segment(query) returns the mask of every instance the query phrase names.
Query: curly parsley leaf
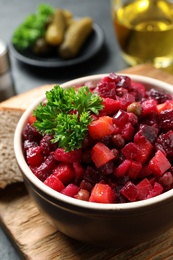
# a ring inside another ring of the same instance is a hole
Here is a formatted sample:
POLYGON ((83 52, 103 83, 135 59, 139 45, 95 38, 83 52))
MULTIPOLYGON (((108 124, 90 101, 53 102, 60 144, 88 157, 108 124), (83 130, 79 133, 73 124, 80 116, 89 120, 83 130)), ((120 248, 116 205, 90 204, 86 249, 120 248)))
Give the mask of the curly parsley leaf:
POLYGON ((36 13, 28 15, 22 23, 18 26, 13 34, 12 39, 12 41, 14 45, 18 50, 22 51, 32 46, 37 39, 44 36, 45 34, 45 25, 48 19, 53 15, 55 11, 53 7, 47 4, 40 4, 36 13))
POLYGON ((53 142, 59 142, 59 147, 63 147, 67 151, 71 151, 80 148, 85 137, 87 136, 88 126, 92 120, 91 113, 98 114, 103 107, 102 100, 98 94, 90 91, 88 87, 84 86, 76 90, 73 88, 62 89, 58 84, 52 90, 46 93, 47 103, 40 103, 34 111, 34 115, 36 118, 34 125, 42 134, 49 134, 53 135, 53 142))

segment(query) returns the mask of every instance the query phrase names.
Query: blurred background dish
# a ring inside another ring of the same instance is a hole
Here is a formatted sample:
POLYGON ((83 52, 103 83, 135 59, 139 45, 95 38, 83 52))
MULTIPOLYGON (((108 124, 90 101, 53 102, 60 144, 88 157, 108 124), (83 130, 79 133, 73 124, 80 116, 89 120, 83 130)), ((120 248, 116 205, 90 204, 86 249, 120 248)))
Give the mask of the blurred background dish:
POLYGON ((58 56, 53 55, 46 57, 41 57, 34 54, 31 51, 27 50, 22 51, 18 51, 13 44, 12 42, 10 45, 10 49, 12 53, 17 60, 26 64, 38 67, 48 68, 52 67, 53 68, 57 68, 75 65, 79 64, 88 60, 98 53, 101 48, 102 48, 104 41, 104 35, 103 31, 101 27, 95 23, 93 25, 93 31, 84 44, 78 55, 74 58, 68 59, 63 59, 58 56))

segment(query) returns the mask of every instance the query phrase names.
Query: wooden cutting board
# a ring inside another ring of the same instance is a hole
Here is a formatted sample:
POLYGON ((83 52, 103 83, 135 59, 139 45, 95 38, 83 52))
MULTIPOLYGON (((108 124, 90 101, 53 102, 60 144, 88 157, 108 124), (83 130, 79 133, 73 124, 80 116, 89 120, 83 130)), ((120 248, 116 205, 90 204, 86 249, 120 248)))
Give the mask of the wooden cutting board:
MULTIPOLYGON (((72 259, 77 260, 89 260, 126 259, 140 260, 144 259, 173 259, 173 229, 170 230, 154 240, 146 243, 144 243, 132 248, 115 249, 111 248, 100 248, 79 242, 65 236, 49 224, 40 213, 33 203, 30 199, 22 182, 8 186, 4 190, 0 190, 0 219, 2 226, 18 250, 23 259, 44 260, 53 260, 51 259, 64 260, 72 259)), ((173 84, 173 76, 162 71, 155 69, 150 65, 140 65, 140 66, 129 68, 120 72, 126 73, 144 75, 165 81, 173 84)), ((32 90, 2 103, 5 106, 21 107, 26 108, 32 100, 40 95, 40 91, 42 92, 50 88, 50 85, 32 90), (26 98, 27 97, 28 102, 26 105, 26 98)))

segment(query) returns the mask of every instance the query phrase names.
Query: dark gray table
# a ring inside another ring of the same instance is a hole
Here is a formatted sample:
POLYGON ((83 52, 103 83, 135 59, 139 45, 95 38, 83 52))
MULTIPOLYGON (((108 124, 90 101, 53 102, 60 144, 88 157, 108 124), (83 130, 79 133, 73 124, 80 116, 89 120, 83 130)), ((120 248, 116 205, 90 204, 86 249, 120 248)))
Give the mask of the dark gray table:
MULTIPOLYGON (((101 51, 93 58, 88 62, 84 63, 74 67, 53 70, 49 69, 45 70, 37 69, 26 66, 17 61, 12 55, 10 55, 12 66, 12 72, 14 79, 16 91, 17 93, 21 93, 30 89, 46 84, 57 83, 61 83, 77 77, 93 74, 108 73, 114 71, 118 71, 127 67, 127 64, 122 60, 117 42, 114 33, 110 11, 110 1, 104 0, 49 0, 48 3, 55 7, 64 8, 71 10, 73 14, 80 17, 89 16, 93 18, 94 22, 98 24, 103 29, 105 37, 105 43, 101 51)), ((38 4, 44 2, 39 0, 30 1, 24 0, 15 0, 11 1, 7 0, 0 0, 1 5, 0 12, 0 39, 5 41, 8 45, 15 29, 24 19, 27 15, 36 11, 38 4)), ((20 258, 1 229, 0 230, 0 259, 5 260, 15 260, 20 258)))

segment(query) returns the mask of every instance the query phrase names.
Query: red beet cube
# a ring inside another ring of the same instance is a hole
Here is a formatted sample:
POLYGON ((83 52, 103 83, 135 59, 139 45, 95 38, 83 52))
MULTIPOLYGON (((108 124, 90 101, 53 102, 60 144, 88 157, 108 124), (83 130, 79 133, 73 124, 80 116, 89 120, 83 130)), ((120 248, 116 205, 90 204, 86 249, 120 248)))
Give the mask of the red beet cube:
POLYGON ((69 163, 77 162, 81 161, 81 150, 79 149, 74 150, 70 152, 65 152, 64 148, 58 148, 55 150, 54 157, 57 161, 69 163))
POLYGON ((138 118, 134 113, 130 112, 128 112, 129 121, 132 125, 133 126, 137 124, 138 122, 138 118))
POLYGON ((156 113, 157 115, 158 111, 157 106, 157 101, 154 99, 148 99, 150 100, 146 100, 142 102, 142 115, 148 115, 146 114, 156 113))
POLYGON ((123 187, 120 191, 121 194, 127 199, 128 199, 128 201, 132 202, 136 201, 138 193, 138 191, 136 185, 135 185, 130 181, 128 181, 123 187))
POLYGON ((146 197, 150 194, 149 193, 153 188, 150 182, 146 177, 145 179, 144 179, 138 184, 136 186, 138 190, 137 200, 144 200, 148 198, 146 197))
POLYGON ((67 163, 65 163, 61 162, 61 164, 60 162, 56 168, 55 168, 53 172, 56 177, 60 179, 59 180, 64 184, 67 184, 71 182, 75 177, 75 173, 73 168, 71 164, 67 163))
POLYGON ((122 150, 121 150, 125 157, 130 160, 134 160, 140 151, 138 147, 135 143, 129 142, 131 143, 127 143, 122 150))
POLYGON ((93 161, 97 168, 101 167, 102 166, 108 162, 109 161, 115 158, 115 156, 112 150, 110 150, 107 146, 100 142, 98 142, 92 149, 91 153, 91 157, 93 161))
POLYGON ((127 174, 129 168, 131 164, 131 161, 126 159, 127 160, 125 160, 115 169, 114 174, 116 177, 121 177, 127 174))
POLYGON ((113 98, 104 98, 103 101, 104 109, 103 107, 103 112, 104 112, 108 115, 112 115, 116 113, 120 108, 120 101, 112 99, 113 98))
POLYGON ((41 146, 36 146, 38 147, 31 147, 27 150, 26 154, 26 158, 29 165, 32 166, 38 166, 42 163, 44 158, 43 159, 42 151, 40 147, 41 146))
POLYGON ((64 189, 64 185, 63 184, 59 179, 58 177, 53 174, 52 174, 44 181, 44 185, 45 184, 51 188, 59 192, 64 189))
POLYGON ((152 190, 150 191, 148 197, 147 195, 147 199, 150 198, 157 196, 161 194, 162 194, 163 190, 163 188, 161 184, 157 182, 155 182, 152 190))
POLYGON ((173 183, 173 176, 171 172, 165 172, 159 179, 159 183, 163 186, 167 188, 169 188, 173 183))
POLYGON ((129 104, 130 104, 135 101, 135 99, 134 95, 130 94, 131 93, 127 93, 125 94, 121 97, 117 97, 117 98, 121 103, 121 109, 126 110, 129 104))
POLYGON ((128 124, 128 120, 129 118, 128 113, 122 110, 119 110, 113 117, 113 124, 114 124, 118 127, 122 129, 127 122, 128 124))
POLYGON ((160 112, 159 121, 159 126, 160 128, 168 131, 168 130, 172 130, 173 126, 173 122, 172 117, 173 119, 173 108, 172 108, 168 110, 164 110, 160 112))
POLYGON ((140 83, 136 82, 132 82, 131 86, 132 84, 132 91, 136 93, 136 96, 140 99, 145 97, 146 93, 146 89, 144 85, 140 83))
POLYGON ((149 168, 148 163, 147 165, 143 165, 143 167, 139 173, 138 176, 138 178, 143 178, 147 177, 152 174, 152 170, 149 168))
POLYGON ((170 162, 168 160, 164 154, 159 150, 158 150, 154 156, 150 161, 149 163, 149 167, 156 176, 162 176, 171 166, 170 162))
POLYGON ((135 179, 139 176, 138 175, 142 168, 142 164, 140 162, 132 161, 131 160, 131 164, 128 170, 128 173, 127 174, 130 178, 135 179))
POLYGON ((62 191, 61 189, 61 193, 65 195, 70 197, 74 197, 79 191, 80 188, 76 185, 75 186, 72 182, 71 184, 68 184, 62 191))
POLYGON ((123 138, 127 141, 129 141, 133 138, 134 132, 135 131, 134 128, 131 123, 126 123, 122 130, 121 129, 121 134, 123 138))
POLYGON ((74 161, 73 166, 75 173, 75 178, 77 179, 81 179, 83 177, 84 169, 79 162, 75 162, 74 161))
POLYGON ((135 159, 137 161, 141 162, 143 164, 147 162, 151 156, 152 154, 153 149, 153 145, 145 138, 146 137, 142 135, 142 131, 140 130, 134 137, 134 142, 135 144, 138 148, 140 152, 137 155, 135 159))
POLYGON ((103 116, 98 119, 93 121, 92 121, 88 127, 88 129, 90 136, 94 139, 100 139, 106 136, 111 135, 114 131, 115 130, 113 125, 112 118, 108 116, 103 116))
POLYGON ((106 184, 103 184, 99 183, 95 185, 91 192, 91 194, 89 200, 90 202, 105 203, 112 203, 113 199, 113 192, 110 186, 106 184))

